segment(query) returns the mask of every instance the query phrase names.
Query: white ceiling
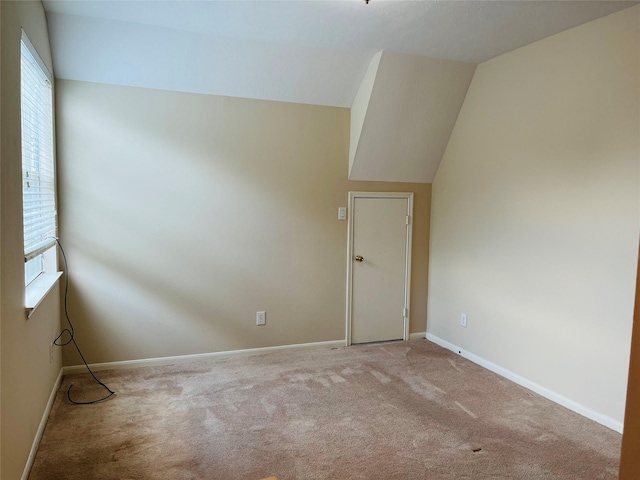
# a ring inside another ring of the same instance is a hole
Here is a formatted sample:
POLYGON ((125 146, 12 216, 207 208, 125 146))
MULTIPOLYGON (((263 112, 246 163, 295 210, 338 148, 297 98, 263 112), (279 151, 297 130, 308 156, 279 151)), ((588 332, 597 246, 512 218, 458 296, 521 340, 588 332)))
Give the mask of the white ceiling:
POLYGON ((61 78, 202 93, 335 106, 350 107, 372 56, 380 50, 477 63, 548 36, 638 3, 613 1, 410 1, 372 0, 367 6, 363 0, 266 1, 53 1, 45 0, 56 77, 61 78))

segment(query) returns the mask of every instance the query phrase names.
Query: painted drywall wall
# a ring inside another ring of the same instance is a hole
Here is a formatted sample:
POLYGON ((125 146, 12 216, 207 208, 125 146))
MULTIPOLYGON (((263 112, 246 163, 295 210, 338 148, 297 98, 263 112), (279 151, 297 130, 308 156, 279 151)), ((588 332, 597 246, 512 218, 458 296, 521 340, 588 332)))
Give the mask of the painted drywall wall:
POLYGON ((55 351, 51 361, 49 348, 60 327, 60 312, 59 291, 57 287, 50 293, 31 318, 27 319, 24 306, 24 278, 21 175, 20 60, 21 26, 47 66, 52 67, 44 11, 40 2, 2 2, 0 4, 1 14, 1 115, 2 128, 0 149, 1 157, 1 210, 0 221, 2 233, 1 268, 1 405, 1 438, 2 460, 0 477, 4 479, 20 479, 50 394, 61 367, 61 352, 55 351))
MULTIPOLYGON (((430 200, 430 185, 359 182, 348 182, 349 109, 191 94, 61 80, 57 84, 58 165, 61 237, 70 263, 70 310, 82 348, 91 363, 344 339, 345 323, 347 222, 337 220, 337 208, 348 204, 348 190, 415 191, 414 246, 412 272, 411 332, 425 331, 430 200), (267 326, 255 326, 256 311, 266 310, 267 326)), ((80 363, 71 354, 63 359, 66 364, 80 363)))
MULTIPOLYGON (((475 64, 383 51, 377 67, 357 143, 351 147, 349 179, 354 180, 385 181, 431 183, 437 170, 475 70, 475 64)), ((366 82, 360 90, 368 91, 370 77, 365 77, 366 82)), ((363 109, 361 105, 354 105, 356 114, 363 109)), ((367 100, 364 95, 357 101, 367 100)))
POLYGON ((639 57, 638 6, 548 38, 480 64, 477 69, 433 185, 431 237, 428 332, 619 423, 623 418, 630 343, 639 227, 639 57), (462 312, 468 314, 468 328, 459 326, 462 312))
POLYGON ((619 475, 620 480, 634 480, 640 470, 640 261, 639 259, 636 282, 634 317, 634 323, 633 327, 626 403, 619 475))

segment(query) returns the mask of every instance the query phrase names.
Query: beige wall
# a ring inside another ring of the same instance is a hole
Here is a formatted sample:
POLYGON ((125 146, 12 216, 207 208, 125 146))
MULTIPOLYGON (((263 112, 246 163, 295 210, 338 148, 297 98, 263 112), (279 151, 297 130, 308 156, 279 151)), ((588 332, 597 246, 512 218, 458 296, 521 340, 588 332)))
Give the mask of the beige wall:
POLYGON ((362 125, 352 122, 352 128, 357 128, 357 144, 352 144, 353 159, 350 159, 349 178, 353 180, 413 182, 432 183, 474 73, 477 64, 383 51, 379 59, 374 58, 370 67, 378 70, 367 73, 352 109, 352 115, 360 113, 362 125), (368 84, 372 80, 371 92, 367 95, 368 84), (365 111, 361 103, 366 100, 365 111))
POLYGON ((623 418, 631 330, 639 225, 639 67, 639 7, 634 7, 513 51, 479 65, 433 185, 428 332, 454 344, 619 423, 623 418), (468 328, 459 327, 460 313, 468 313, 468 328))
MULTIPOLYGON (((357 182, 348 182, 349 110, 345 109, 190 94, 69 81, 57 81, 58 149, 61 234, 70 264, 71 280, 70 311, 77 324, 78 339, 91 363, 344 339, 345 313, 347 222, 337 221, 337 208, 348 204, 348 190, 415 191, 414 252, 412 270, 412 332, 425 331, 430 197, 430 185, 357 182), (257 310, 267 311, 267 326, 255 327, 257 310)), ((78 364, 75 355, 64 358, 65 364, 78 364)))
POLYGON ((51 68, 51 60, 44 11, 40 2, 4 2, 0 3, 1 15, 1 118, 2 128, 0 149, 1 159, 1 211, 0 222, 2 234, 1 267, 1 391, 1 434, 2 460, 0 477, 4 479, 16 479, 20 478, 45 407, 61 365, 60 351, 54 352, 54 360, 50 361, 49 348, 60 327, 59 312, 59 291, 55 288, 30 319, 26 318, 24 306, 24 278, 21 175, 20 96, 20 26, 24 29, 45 63, 51 68))

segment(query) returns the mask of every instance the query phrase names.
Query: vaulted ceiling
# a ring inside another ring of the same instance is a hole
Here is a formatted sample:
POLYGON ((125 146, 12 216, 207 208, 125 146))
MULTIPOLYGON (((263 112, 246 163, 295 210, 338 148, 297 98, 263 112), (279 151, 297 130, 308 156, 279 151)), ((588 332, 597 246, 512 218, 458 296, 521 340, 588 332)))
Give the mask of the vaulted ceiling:
POLYGON ((414 1, 372 0, 367 4, 362 0, 264 1, 138 1, 120 0, 98 1, 45 1, 56 77, 61 78, 202 93, 334 106, 351 107, 372 57, 380 50, 466 62, 477 63, 566 29, 630 6, 638 2, 600 1, 414 1))

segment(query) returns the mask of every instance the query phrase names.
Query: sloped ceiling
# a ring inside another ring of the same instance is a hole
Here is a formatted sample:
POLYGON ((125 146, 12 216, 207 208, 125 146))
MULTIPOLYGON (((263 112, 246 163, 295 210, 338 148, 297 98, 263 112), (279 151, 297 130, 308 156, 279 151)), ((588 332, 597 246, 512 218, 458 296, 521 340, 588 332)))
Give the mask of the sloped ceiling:
POLYGON ((367 5, 362 0, 310 1, 297 0, 287 1, 130 1, 126 0, 96 1, 45 1, 56 77, 60 78, 201 93, 333 106, 351 107, 371 59, 379 50, 467 62, 477 63, 566 29, 633 5, 638 2, 598 1, 395 1, 373 0, 367 5))
POLYGON ((444 152, 477 64, 436 59, 420 56, 382 52, 374 57, 352 107, 349 180, 358 180, 431 183, 444 152))

